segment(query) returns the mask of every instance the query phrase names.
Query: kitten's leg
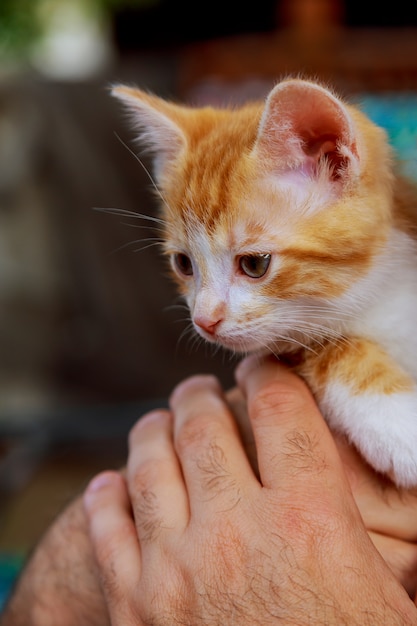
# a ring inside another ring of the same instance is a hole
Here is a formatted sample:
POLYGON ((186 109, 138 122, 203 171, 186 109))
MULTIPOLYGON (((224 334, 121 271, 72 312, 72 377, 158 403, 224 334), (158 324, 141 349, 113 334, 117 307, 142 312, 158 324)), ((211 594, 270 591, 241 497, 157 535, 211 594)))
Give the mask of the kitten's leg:
POLYGON ((345 433, 366 459, 376 470, 389 475, 400 486, 408 487, 417 485, 417 388, 415 383, 407 373, 403 370, 378 346, 370 341, 354 338, 348 343, 339 346, 329 345, 318 355, 308 357, 300 371, 310 386, 331 428, 337 431, 345 433))

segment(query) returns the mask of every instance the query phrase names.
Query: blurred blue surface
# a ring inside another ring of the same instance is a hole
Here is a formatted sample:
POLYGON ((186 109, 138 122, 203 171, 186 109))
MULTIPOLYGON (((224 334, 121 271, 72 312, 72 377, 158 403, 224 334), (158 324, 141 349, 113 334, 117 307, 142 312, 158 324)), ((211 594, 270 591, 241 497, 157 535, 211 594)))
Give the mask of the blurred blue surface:
POLYGON ((390 94, 378 95, 369 95, 365 94, 355 99, 365 113, 377 124, 386 129, 391 143, 396 151, 403 173, 417 181, 417 92, 399 92, 390 94))
POLYGON ((14 554, 0 554, 0 610, 4 605, 16 579, 22 566, 24 558, 20 555, 14 554))

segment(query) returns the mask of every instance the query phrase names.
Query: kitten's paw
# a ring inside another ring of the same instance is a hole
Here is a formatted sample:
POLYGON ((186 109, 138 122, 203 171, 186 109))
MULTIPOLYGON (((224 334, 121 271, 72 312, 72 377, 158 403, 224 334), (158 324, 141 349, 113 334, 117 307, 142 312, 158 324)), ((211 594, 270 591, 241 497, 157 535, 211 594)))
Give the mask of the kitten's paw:
MULTIPOLYGON (((366 460, 375 470, 388 476, 398 487, 409 488, 417 486, 417 425, 405 432, 396 431, 394 427, 381 429, 381 427, 374 428, 369 424, 364 427, 360 436, 351 436, 352 441, 366 460)), ((413 417, 417 422, 417 414, 413 417)))
POLYGON ((387 475, 400 487, 409 488, 417 485, 417 392, 385 395, 350 396, 347 389, 338 385, 328 390, 323 408, 330 426, 345 433, 367 461, 375 470, 387 475))

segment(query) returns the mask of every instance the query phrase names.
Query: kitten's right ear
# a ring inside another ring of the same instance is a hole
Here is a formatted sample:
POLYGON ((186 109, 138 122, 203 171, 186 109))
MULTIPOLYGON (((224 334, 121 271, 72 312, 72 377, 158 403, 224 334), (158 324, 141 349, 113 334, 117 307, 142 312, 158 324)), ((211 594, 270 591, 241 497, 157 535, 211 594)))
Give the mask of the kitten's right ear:
POLYGON ((139 132, 139 140, 145 144, 154 155, 154 172, 156 177, 159 182, 167 168, 181 153, 185 149, 187 141, 186 136, 182 128, 182 121, 184 117, 184 109, 179 106, 136 88, 120 85, 112 88, 111 94, 121 100, 131 114, 132 120, 135 127, 139 132))

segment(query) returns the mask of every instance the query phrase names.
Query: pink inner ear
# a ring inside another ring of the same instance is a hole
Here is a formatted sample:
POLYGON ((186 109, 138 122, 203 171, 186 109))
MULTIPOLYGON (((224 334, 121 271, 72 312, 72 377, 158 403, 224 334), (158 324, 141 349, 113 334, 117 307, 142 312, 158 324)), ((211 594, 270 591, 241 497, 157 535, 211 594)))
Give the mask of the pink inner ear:
POLYGON ((302 142, 302 148, 306 156, 308 157, 313 169, 317 169, 318 164, 325 158, 329 166, 330 175, 333 180, 340 178, 341 174, 348 164, 349 159, 346 153, 342 153, 340 149, 341 143, 337 135, 323 134, 315 137, 309 136, 304 139, 301 136, 302 142))
POLYGON ((332 179, 337 179, 347 167, 350 157, 356 156, 355 135, 349 115, 344 106, 331 93, 317 85, 303 81, 294 80, 279 84, 271 93, 268 99, 260 130, 259 143, 274 159, 278 159, 280 167, 315 171, 324 158, 329 165, 332 179))

